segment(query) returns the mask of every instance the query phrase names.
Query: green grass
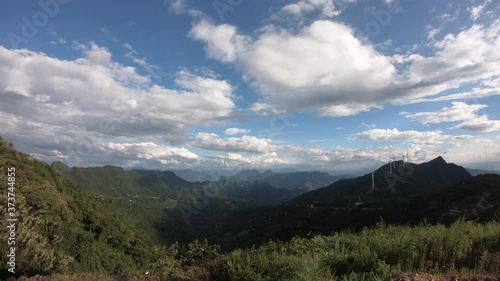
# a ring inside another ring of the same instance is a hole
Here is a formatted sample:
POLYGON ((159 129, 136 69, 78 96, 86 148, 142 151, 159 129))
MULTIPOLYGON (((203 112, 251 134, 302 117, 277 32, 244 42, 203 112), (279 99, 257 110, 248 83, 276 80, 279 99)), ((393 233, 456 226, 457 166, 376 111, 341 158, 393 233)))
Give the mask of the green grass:
POLYGON ((224 254, 219 252, 206 243, 197 243, 195 248, 198 254, 190 253, 192 258, 186 260, 186 254, 182 254, 182 249, 164 257, 170 273, 164 275, 160 268, 152 268, 153 273, 163 276, 165 280, 295 280, 384 280, 396 272, 427 272, 437 274, 496 274, 499 265, 497 261, 496 267, 483 268, 485 253, 500 251, 500 223, 496 222, 481 224, 460 220, 448 227, 441 225, 430 226, 425 224, 416 227, 396 226, 379 223, 377 227, 356 233, 346 232, 337 233, 330 236, 316 236, 309 238, 295 238, 288 242, 270 242, 258 248, 240 249, 224 254), (210 257, 203 255, 210 252, 210 257))
MULTIPOLYGON (((155 257, 148 248, 154 242, 147 234, 135 227, 134 222, 127 218, 117 219, 104 203, 91 197, 81 188, 57 173, 48 165, 14 150, 0 138, 0 182, 7 183, 8 167, 15 167, 15 192, 16 219, 16 268, 18 272, 41 274, 108 273, 112 274, 141 272, 155 257)), ((0 217, 7 218, 7 193, 7 187, 0 194, 0 217)), ((7 253, 9 246, 6 242, 0 244, 0 252, 7 253)), ((1 264, 6 264, 7 256, 2 254, 0 260, 1 264)), ((2 237, 6 237, 6 231, 2 230, 2 237)))

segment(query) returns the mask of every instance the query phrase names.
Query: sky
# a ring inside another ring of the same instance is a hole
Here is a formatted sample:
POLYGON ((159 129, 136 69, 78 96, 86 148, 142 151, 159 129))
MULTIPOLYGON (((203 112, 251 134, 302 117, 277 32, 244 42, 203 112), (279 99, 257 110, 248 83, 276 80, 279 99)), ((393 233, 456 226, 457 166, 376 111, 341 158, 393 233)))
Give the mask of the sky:
POLYGON ((14 148, 47 162, 60 161, 68 165, 81 167, 115 165, 131 168, 204 170, 291 167, 302 170, 319 170, 333 173, 374 168, 392 159, 399 160, 406 154, 409 161, 418 163, 442 156, 449 162, 473 168, 500 170, 500 2, 491 0, 446 1, 442 0, 197 0, 100 1, 66 0, 12 1, 0 3, 0 137, 14 143, 14 148))

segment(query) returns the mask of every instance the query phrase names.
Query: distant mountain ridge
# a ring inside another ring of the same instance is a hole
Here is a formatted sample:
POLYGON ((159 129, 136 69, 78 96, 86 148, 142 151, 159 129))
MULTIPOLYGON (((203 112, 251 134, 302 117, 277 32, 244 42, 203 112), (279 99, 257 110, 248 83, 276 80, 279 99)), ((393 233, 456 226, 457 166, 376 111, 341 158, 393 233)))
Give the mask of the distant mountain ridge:
POLYGON ((174 173, 181 178, 187 181, 194 182, 214 181, 219 180, 219 176, 217 176, 217 174, 209 172, 205 172, 192 170, 173 170, 174 173))
POLYGON ((485 174, 496 174, 500 175, 500 171, 494 171, 478 169, 466 168, 469 173, 473 176, 475 176, 485 174))
POLYGON ((374 188, 372 191, 372 173, 357 178, 340 180, 329 186, 312 191, 302 195, 293 200, 293 202, 310 203, 317 201, 322 202, 330 202, 337 201, 347 196, 354 197, 364 197, 371 201, 390 198, 399 199, 410 199, 415 197, 424 196, 437 191, 445 187, 456 183, 465 178, 471 177, 471 175, 465 168, 451 163, 447 163, 442 157, 438 157, 430 161, 422 164, 405 163, 402 161, 393 162, 392 175, 389 164, 385 164, 373 172, 374 176, 374 188))
POLYGON ((112 198, 123 197, 127 198, 136 197, 154 197, 166 202, 176 201, 177 203, 194 201, 197 193, 203 192, 203 188, 208 185, 216 186, 218 190, 218 196, 220 200, 230 200, 234 199, 251 204, 274 204, 287 201, 304 192, 305 191, 292 188, 282 190, 262 180, 248 181, 230 181, 224 180, 218 181, 190 182, 178 176, 172 171, 135 170, 127 171, 120 167, 110 166, 87 168, 68 167, 62 163, 58 162, 54 162, 51 167, 68 177, 80 185, 92 195, 97 196, 114 197, 112 198))
POLYGON ((311 190, 329 185, 342 178, 338 176, 333 176, 327 173, 315 171, 314 172, 300 171, 287 173, 275 172, 271 170, 267 170, 263 172, 254 169, 252 170, 245 170, 227 178, 227 180, 239 182, 245 182, 263 181, 275 187, 280 188, 296 189, 311 190))
POLYGON ((256 169, 244 170, 237 172, 233 171, 221 172, 217 173, 213 171, 176 170, 173 171, 176 175, 188 181, 193 182, 215 181, 222 180, 226 181, 245 182, 263 181, 277 188, 302 189, 306 191, 326 186, 342 178, 346 178, 346 175, 340 176, 334 176, 326 172, 310 171, 301 171, 291 168, 283 168, 281 169, 260 171, 256 169))
POLYGON ((384 165, 373 172, 375 186, 372 190, 372 173, 354 178, 340 180, 328 186, 305 193, 284 204, 266 208, 240 211, 230 216, 220 229, 221 233, 226 233, 226 238, 220 243, 231 246, 244 240, 248 246, 272 238, 283 240, 289 239, 296 235, 304 235, 310 232, 325 234, 346 228, 357 229, 374 224, 382 218, 392 219, 394 223, 406 223, 419 216, 406 217, 402 214, 410 214, 408 202, 415 202, 466 179, 472 178, 470 174, 462 167, 446 162, 441 156, 426 163, 418 164, 395 162, 392 175, 389 164, 384 165), (231 240, 232 236, 227 233, 231 233, 237 237, 239 242, 231 240), (399 206, 404 209, 398 211, 399 206))

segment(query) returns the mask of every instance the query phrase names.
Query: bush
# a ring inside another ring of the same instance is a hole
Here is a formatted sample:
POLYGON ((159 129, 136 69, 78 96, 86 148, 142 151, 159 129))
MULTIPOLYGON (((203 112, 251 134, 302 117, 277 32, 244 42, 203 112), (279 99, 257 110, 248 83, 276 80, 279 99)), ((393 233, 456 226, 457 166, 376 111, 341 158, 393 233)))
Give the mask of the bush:
POLYGON ((171 280, 239 280, 243 281, 292 280, 384 280, 391 276, 391 272, 432 272, 437 274, 454 273, 474 273, 499 274, 499 253, 491 254, 486 250, 495 251, 500 247, 500 223, 496 222, 481 224, 460 220, 449 227, 423 225, 415 227, 391 226, 382 223, 371 229, 365 229, 358 233, 343 232, 328 236, 315 236, 311 238, 294 238, 289 242, 269 242, 257 248, 238 249, 226 254, 221 254, 219 246, 209 245, 207 241, 201 242, 197 241, 181 248, 176 244, 165 250, 163 260, 156 268, 171 280))

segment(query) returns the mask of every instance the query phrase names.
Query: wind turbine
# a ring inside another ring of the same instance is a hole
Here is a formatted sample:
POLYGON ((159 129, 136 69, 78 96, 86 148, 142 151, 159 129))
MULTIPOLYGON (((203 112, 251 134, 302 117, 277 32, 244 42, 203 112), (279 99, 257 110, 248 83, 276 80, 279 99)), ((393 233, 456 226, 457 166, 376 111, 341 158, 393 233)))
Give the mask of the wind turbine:
POLYGON ((484 148, 485 152, 485 171, 488 171, 489 166, 488 163, 488 157, 487 150, 488 149, 484 148))
POLYGON ((394 153, 391 159, 392 168, 396 168, 396 157, 394 153))
POLYGON ((389 164, 390 170, 390 174, 392 174, 392 168, 393 162, 393 158, 390 158, 389 164))
POLYGON ((374 180, 374 172, 372 172, 372 189, 373 191, 375 187, 374 180))

